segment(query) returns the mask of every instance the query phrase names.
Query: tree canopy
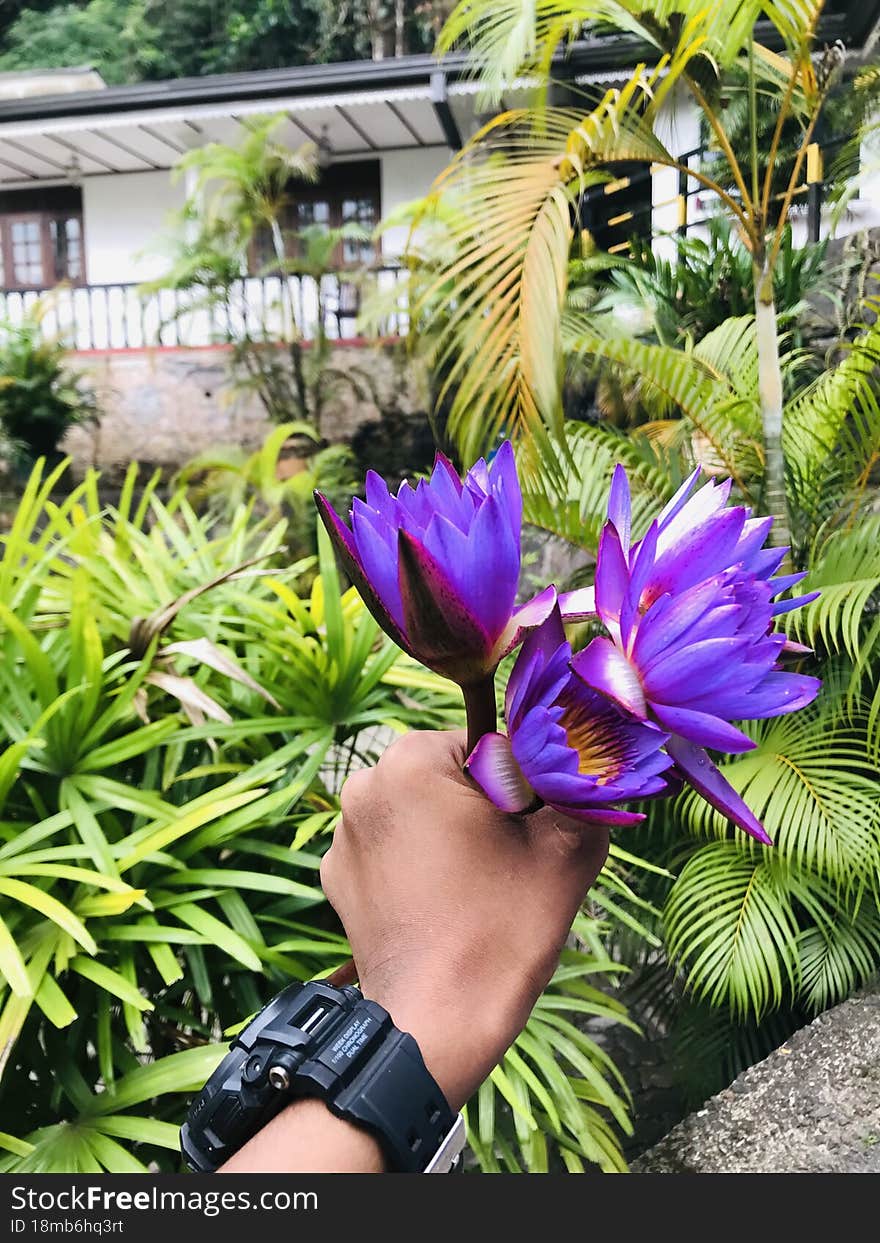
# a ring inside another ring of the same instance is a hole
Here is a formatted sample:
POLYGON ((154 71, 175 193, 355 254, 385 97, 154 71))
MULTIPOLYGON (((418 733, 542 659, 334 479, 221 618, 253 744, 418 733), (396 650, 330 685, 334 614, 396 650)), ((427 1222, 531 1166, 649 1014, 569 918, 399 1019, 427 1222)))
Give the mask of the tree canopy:
POLYGON ((426 51, 433 44, 436 6, 429 0, 263 0, 68 0, 5 1, 0 7, 0 71, 93 65, 109 83, 155 80, 426 51))

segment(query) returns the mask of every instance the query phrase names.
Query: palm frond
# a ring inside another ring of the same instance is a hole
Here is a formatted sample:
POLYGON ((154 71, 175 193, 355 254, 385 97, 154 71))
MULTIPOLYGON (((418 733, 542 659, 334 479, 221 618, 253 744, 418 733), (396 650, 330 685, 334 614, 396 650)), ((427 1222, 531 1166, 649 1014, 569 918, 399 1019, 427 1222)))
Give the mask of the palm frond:
MULTIPOLYGON (((856 892, 880 870, 880 814, 863 717, 853 722, 820 701, 815 708, 747 727, 757 743, 756 749, 726 761, 722 767, 725 778, 743 795, 774 841, 774 854, 795 868, 815 871, 843 892, 856 892)), ((725 837, 728 831, 725 818, 697 796, 688 793, 679 804, 685 823, 698 835, 725 837)), ((734 846, 751 857, 754 847, 741 839, 734 846)))
POLYGON ((821 644, 830 653, 846 653, 852 661, 864 664, 873 645, 866 640, 876 618, 877 595, 880 590, 880 513, 862 518, 854 527, 834 531, 821 544, 811 563, 808 588, 820 591, 820 596, 806 607, 789 615, 788 622, 790 633, 811 645, 821 644))
POLYGON ((413 310, 427 321, 434 338, 434 363, 445 377, 440 397, 451 396, 450 428, 467 460, 474 457, 505 428, 514 434, 526 428, 546 442, 545 427, 560 432, 561 324, 573 227, 572 204, 591 178, 596 164, 610 160, 670 160, 637 105, 650 105, 649 82, 638 69, 624 88, 609 91, 589 115, 553 108, 537 118, 524 111, 505 113, 485 127, 437 181, 424 209, 429 213, 444 197, 455 204, 455 219, 447 220, 448 250, 413 310))
POLYGON ((564 471, 560 480, 535 473, 525 475, 523 481, 524 515, 527 522, 575 545, 595 552, 606 516, 608 489, 615 466, 621 462, 626 465, 632 490, 633 508, 633 530, 639 531, 648 525, 651 515, 663 506, 674 490, 674 484, 643 436, 627 436, 609 426, 567 422, 564 428, 567 453, 558 452, 564 471))
POLYGON ((745 499, 753 499, 761 466, 760 423, 757 401, 757 359, 753 321, 750 316, 729 320, 713 331, 695 349, 685 350, 644 342, 614 331, 604 331, 600 321, 570 316, 567 323, 569 348, 576 353, 615 364, 625 374, 638 377, 641 393, 653 393, 666 402, 671 402, 683 416, 677 439, 689 441, 691 457, 707 459, 706 465, 732 476, 745 499))
POLYGON ((866 486, 880 458, 880 413, 876 393, 876 376, 880 355, 880 320, 875 320, 854 340, 839 364, 823 372, 814 382, 788 402, 784 415, 783 440, 792 508, 799 517, 800 537, 808 543, 824 522, 848 506, 854 515, 864 500, 866 486))
POLYGON ((764 1014, 769 1008, 778 1006, 797 991, 799 964, 796 951, 798 927, 791 894, 779 871, 766 855, 751 857, 732 841, 719 841, 698 851, 684 867, 672 889, 664 911, 667 950, 670 960, 684 972, 687 987, 696 996, 740 1016, 764 1014))
POLYGON ((571 0, 563 6, 555 0, 460 0, 445 24, 437 46, 441 53, 460 45, 468 48, 472 72, 481 79, 486 99, 497 101, 504 89, 519 73, 537 69, 546 73, 560 44, 578 36, 585 28, 610 27, 633 36, 660 56, 673 53, 685 41, 702 54, 706 67, 726 66, 734 62, 753 28, 762 6, 755 0, 656 0, 648 6, 641 0, 571 0))
POLYGON ((819 1012, 844 999, 876 974, 878 959, 880 955, 880 914, 874 901, 866 895, 854 913, 838 909, 828 927, 819 925, 803 930, 798 944, 803 1002, 812 1012, 819 1012))

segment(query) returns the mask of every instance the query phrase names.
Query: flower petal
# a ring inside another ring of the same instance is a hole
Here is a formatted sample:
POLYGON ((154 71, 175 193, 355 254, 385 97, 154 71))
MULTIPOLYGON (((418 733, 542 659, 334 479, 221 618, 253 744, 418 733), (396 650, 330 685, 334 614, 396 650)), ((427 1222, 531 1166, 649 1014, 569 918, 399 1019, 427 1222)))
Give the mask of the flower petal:
POLYGON ((710 479, 705 485, 688 500, 686 504, 672 516, 660 521, 660 536, 658 543, 660 554, 664 553, 682 540, 688 533, 708 524, 709 520, 718 515, 725 505, 730 493, 731 481, 727 480, 717 485, 710 479))
POLYGON ((575 819, 581 820, 588 824, 613 827, 628 827, 633 826, 644 821, 646 817, 643 813, 629 812, 621 810, 604 808, 571 806, 555 802, 549 805, 559 812, 575 819))
POLYGON ((771 595, 772 599, 786 591, 807 577, 809 571, 802 571, 794 574, 781 576, 768 580, 768 584, 772 590, 771 595))
POLYGON ((815 699, 821 687, 821 682, 818 678, 793 673, 774 671, 768 673, 754 689, 737 696, 735 690, 723 696, 724 714, 742 719, 763 719, 791 712, 806 706, 815 699))
POLYGON ((731 557, 744 525, 746 511, 739 506, 723 511, 697 527, 683 530, 678 538, 664 549, 662 532, 658 546, 658 556, 647 590, 648 604, 667 591, 678 594, 731 564, 731 557))
POLYGON ((672 734, 680 736, 697 745, 733 753, 741 753, 755 748, 756 743, 736 727, 714 715, 689 708, 685 708, 656 703, 651 703, 655 718, 672 734))
POLYGON ((657 523, 653 522, 639 545, 634 557, 631 554, 631 566, 628 589, 625 594, 620 613, 620 637, 624 648, 628 645, 634 619, 638 617, 640 600, 654 565, 657 546, 658 531, 657 523))
POLYGON ((763 827, 741 797, 712 762, 704 750, 681 738, 670 738, 667 744, 667 750, 692 787, 713 806, 757 840, 767 845, 773 844, 763 827))
POLYGON ((592 640, 586 649, 574 656, 570 665, 579 678, 589 686, 617 703, 628 712, 642 720, 647 717, 647 707, 644 693, 636 671, 630 662, 608 638, 601 636, 592 640))
POLYGON ((712 638, 679 647, 650 665, 642 674, 644 690, 648 698, 666 703, 679 703, 710 689, 720 681, 737 677, 738 670, 736 658, 749 644, 749 638, 726 637, 712 638))
POLYGON ((412 650, 403 633, 373 588, 364 571, 357 552, 352 533, 335 512, 325 497, 316 491, 314 497, 317 508, 350 582, 355 586, 371 614, 382 629, 405 651, 412 655, 412 650))
POLYGON ((376 594, 399 627, 404 628, 404 619, 398 580, 397 551, 397 528, 378 512, 365 505, 358 497, 353 500, 352 515, 353 534, 359 561, 367 578, 376 594))
POLYGON ((523 507, 522 495, 519 482, 513 445, 509 440, 505 440, 492 461, 489 470, 490 489, 508 513, 517 544, 520 542, 523 507))
POLYGON ((388 522, 395 522, 397 510, 397 504, 395 499, 391 497, 385 480, 373 470, 368 470, 365 480, 366 503, 385 517, 388 522))
POLYGON ((529 632, 543 624, 550 615, 557 602, 556 586, 550 585, 529 601, 514 610, 510 620, 496 643, 496 654, 498 661, 515 649, 529 632))
POLYGON ((574 622, 587 619, 596 615, 595 588, 591 586, 558 595, 563 622, 574 622))
POLYGON ((617 629, 621 608, 629 582, 629 570, 617 530, 610 522, 606 522, 601 533, 598 548, 595 582, 595 595, 597 612, 607 627, 613 631, 617 629))
POLYGON ((461 599, 440 564, 420 542, 403 529, 398 534, 398 578, 405 630, 412 650, 422 662, 459 682, 476 681, 491 671, 492 644, 487 633, 461 599))
POLYGON ((521 813, 535 801, 535 794, 529 785, 514 757, 509 740, 499 733, 490 733, 482 736, 466 761, 465 770, 480 787, 494 805, 504 811, 511 813, 521 813))
POLYGON ((463 486, 459 476, 453 464, 447 456, 438 450, 435 454, 434 467, 433 466, 432 478, 444 472, 447 476, 457 494, 460 495, 463 489, 463 486))
POLYGON ((687 501, 701 473, 701 467, 697 466, 679 488, 661 512, 658 518, 658 524, 661 529, 665 528, 680 511, 687 501))
POLYGON ((633 657, 640 668, 647 668, 652 661, 661 657, 682 639, 686 639, 695 622, 716 604, 726 599, 722 593, 725 575, 716 575, 685 591, 674 595, 667 593, 659 597, 640 621, 637 635, 633 648, 633 657))
POLYGON ((631 530, 631 497, 627 474, 622 464, 617 464, 613 472, 609 495, 609 500, 607 514, 608 519, 616 529, 622 545, 625 549, 629 549, 631 530))
POLYGON ((806 605, 812 602, 820 596, 821 592, 817 590, 805 595, 787 600, 774 603, 772 607, 772 612, 773 616, 778 616, 793 611, 806 605))

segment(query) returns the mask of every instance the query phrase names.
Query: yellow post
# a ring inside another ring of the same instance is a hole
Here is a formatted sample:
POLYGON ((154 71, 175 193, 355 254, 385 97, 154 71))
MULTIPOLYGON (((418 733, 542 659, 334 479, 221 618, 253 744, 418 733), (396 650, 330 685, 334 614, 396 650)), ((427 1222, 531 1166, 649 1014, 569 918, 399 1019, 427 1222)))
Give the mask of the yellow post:
POLYGON ((813 184, 824 180, 823 158, 821 149, 818 143, 814 142, 808 145, 807 150, 807 174, 806 178, 807 184, 813 184))

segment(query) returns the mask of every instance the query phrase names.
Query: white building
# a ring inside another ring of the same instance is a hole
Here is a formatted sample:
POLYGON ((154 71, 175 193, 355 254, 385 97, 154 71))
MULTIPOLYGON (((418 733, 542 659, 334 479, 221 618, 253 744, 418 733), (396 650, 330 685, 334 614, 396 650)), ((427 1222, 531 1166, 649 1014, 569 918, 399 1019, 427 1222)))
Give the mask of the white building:
MULTIPOLYGON (((291 222, 356 220, 369 228, 407 201, 422 196, 456 150, 479 125, 477 91, 461 57, 417 57, 268 71, 108 88, 90 69, 0 75, 0 315, 14 319, 43 292, 63 283, 49 321, 79 352, 207 345, 231 326, 209 321, 207 314, 180 316, 172 292, 144 298, 139 284, 160 274, 167 261, 156 246, 172 213, 182 205, 188 186, 171 171, 185 152, 212 141, 235 143, 248 117, 281 112, 287 117, 281 136, 295 148, 309 140, 319 145, 324 168, 319 184, 298 191, 291 222)), ((636 228, 670 236, 681 222, 679 173, 662 168, 637 178, 598 206, 603 216, 588 223, 603 232, 606 245, 636 228)), ((575 44, 557 73, 584 90, 616 81, 640 52, 628 39, 595 39, 575 44)), ((880 3, 831 2, 828 37, 844 34, 860 48, 876 25, 880 3)), ((357 291, 343 280, 333 280, 325 292, 329 335, 347 340, 356 334, 357 291)), ((387 231, 375 249, 351 245, 342 260, 367 260, 380 283, 393 283, 406 228, 387 231)), ((701 143, 698 116, 680 99, 662 120, 662 138, 677 154, 695 150, 701 143)), ((272 280, 254 276, 244 279, 236 314, 243 318, 278 299, 272 280)), ((845 231, 880 222, 880 208, 869 184, 844 225, 845 231)), ((299 290, 299 310, 306 324, 314 313, 314 292, 305 280, 299 290)), ((704 211, 692 180, 686 205, 691 217, 704 211)), ((523 85, 505 95, 507 107, 527 98, 523 85)))

